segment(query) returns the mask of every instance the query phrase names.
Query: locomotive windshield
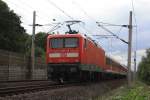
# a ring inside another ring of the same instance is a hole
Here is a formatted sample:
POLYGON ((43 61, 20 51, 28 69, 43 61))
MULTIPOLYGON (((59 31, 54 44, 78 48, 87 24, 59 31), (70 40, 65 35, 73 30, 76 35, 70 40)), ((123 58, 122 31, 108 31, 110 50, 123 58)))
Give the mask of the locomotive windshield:
POLYGON ((51 47, 52 48, 74 48, 78 47, 78 38, 72 38, 68 37, 70 38, 56 38, 50 39, 51 47))
POLYGON ((65 47, 69 47, 73 48, 78 46, 78 39, 76 38, 65 38, 65 47))
POLYGON ((51 47, 54 48, 63 48, 63 38, 54 38, 50 40, 51 42, 51 47))

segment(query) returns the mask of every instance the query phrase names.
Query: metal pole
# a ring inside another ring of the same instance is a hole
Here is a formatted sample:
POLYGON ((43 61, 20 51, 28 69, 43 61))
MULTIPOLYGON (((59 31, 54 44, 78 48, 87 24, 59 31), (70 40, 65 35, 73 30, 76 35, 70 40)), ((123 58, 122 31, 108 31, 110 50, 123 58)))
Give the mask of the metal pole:
POLYGON ((134 51, 134 83, 136 80, 136 51, 134 51))
POLYGON ((128 42, 128 86, 131 87, 131 59, 132 45, 132 11, 130 11, 129 22, 129 27, 128 25, 129 31, 129 36, 128 39, 129 37, 128 42))
POLYGON ((32 80, 34 77, 34 73, 35 59, 35 45, 34 44, 35 40, 34 42, 35 38, 35 26, 36 16, 36 12, 34 10, 33 15, 33 25, 32 29, 33 27, 32 32, 32 42, 31 55, 31 60, 32 64, 31 73, 32 77, 31 75, 32 80))

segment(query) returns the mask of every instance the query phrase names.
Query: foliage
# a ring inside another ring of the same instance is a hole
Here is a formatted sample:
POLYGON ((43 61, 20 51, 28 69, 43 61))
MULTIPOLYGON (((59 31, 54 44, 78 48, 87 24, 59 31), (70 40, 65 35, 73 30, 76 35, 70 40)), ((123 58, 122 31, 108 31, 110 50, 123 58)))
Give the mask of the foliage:
POLYGON ((0 49, 8 50, 11 51, 20 52, 24 53, 25 51, 25 43, 28 37, 29 37, 28 34, 25 33, 25 29, 21 26, 20 15, 19 17, 16 13, 15 14, 13 10, 10 10, 6 3, 4 3, 4 2, 0 0, 0 49))
POLYGON ((148 99, 150 96, 149 92, 150 94, 148 86, 145 85, 140 83, 139 85, 139 83, 132 88, 127 90, 125 94, 124 92, 124 95, 116 96, 112 99, 115 100, 150 100, 148 99))
POLYGON ((138 69, 138 73, 139 79, 148 84, 150 84, 150 49, 146 49, 148 50, 146 52, 147 56, 142 58, 142 60, 139 64, 138 69))
POLYGON ((35 42, 36 46, 42 48, 44 50, 46 50, 46 40, 47 34, 44 32, 40 32, 36 34, 35 37, 35 42))
POLYGON ((36 34, 35 37, 35 56, 37 57, 41 57, 44 62, 45 60, 45 56, 46 46, 46 42, 47 34, 43 32, 40 32, 36 34))
MULTIPOLYGON (((45 60, 45 56, 46 46, 46 40, 47 34, 43 32, 38 32, 40 33, 35 34, 35 57, 42 57, 43 60, 45 60)), ((31 52, 32 37, 33 36, 29 36, 26 41, 25 45, 26 49, 25 48, 26 52, 26 55, 30 56, 31 52)))
MULTIPOLYGON (((0 49, 2 49, 10 51, 18 52, 23 53, 28 56, 30 56, 31 52, 31 50, 32 36, 29 35, 25 33, 25 29, 21 26, 21 23, 20 16, 19 16, 12 10, 10 10, 6 3, 0 0, 0 49)), ((35 35, 35 56, 38 57, 42 57, 44 60, 45 56, 46 44, 46 40, 47 34, 43 32, 40 32, 35 35)))
POLYGON ((149 100, 150 96, 150 87, 140 82, 136 82, 132 88, 128 88, 127 86, 123 86, 117 89, 112 91, 106 95, 101 97, 100 99, 95 99, 98 100, 149 100))

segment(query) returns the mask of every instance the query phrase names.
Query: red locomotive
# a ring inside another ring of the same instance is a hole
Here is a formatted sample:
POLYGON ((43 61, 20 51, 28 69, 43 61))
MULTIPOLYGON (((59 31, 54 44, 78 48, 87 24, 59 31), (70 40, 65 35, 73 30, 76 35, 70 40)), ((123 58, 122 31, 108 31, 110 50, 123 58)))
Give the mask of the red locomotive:
POLYGON ((54 80, 58 80, 62 81, 64 80, 68 81, 81 80, 99 80, 105 78, 118 78, 125 77, 126 75, 127 70, 121 65, 115 61, 105 55, 105 51, 96 43, 90 39, 78 33, 79 34, 68 34, 60 35, 62 34, 53 35, 49 35, 47 38, 47 49, 46 56, 47 54, 48 73, 48 79, 54 80))
POLYGON ((104 78, 110 78, 108 79, 117 78, 121 78, 126 77, 126 75, 127 69, 120 64, 105 55, 105 51, 96 43, 91 39, 86 36, 81 35, 80 33, 72 30, 71 29, 70 25, 72 25, 76 23, 78 23, 81 21, 65 21, 72 24, 67 24, 67 25, 69 29, 69 33, 68 31, 67 34, 61 35, 62 34, 53 35, 49 35, 47 38, 47 53, 46 51, 48 68, 47 70, 48 72, 48 79, 54 80, 57 81, 71 81, 80 80, 84 81, 93 80, 93 81, 100 80, 104 78))

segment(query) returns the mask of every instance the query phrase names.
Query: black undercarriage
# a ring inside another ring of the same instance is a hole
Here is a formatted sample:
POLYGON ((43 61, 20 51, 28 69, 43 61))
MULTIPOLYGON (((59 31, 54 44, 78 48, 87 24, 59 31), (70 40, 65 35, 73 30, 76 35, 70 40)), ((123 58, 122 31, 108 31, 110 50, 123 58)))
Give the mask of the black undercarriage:
POLYGON ((81 64, 48 64, 48 71, 47 69, 48 73, 47 71, 48 75, 48 79, 51 80, 59 82, 70 81, 70 82, 77 81, 98 81, 106 79, 115 79, 124 78, 127 76, 125 75, 117 74, 113 73, 99 72, 90 71, 86 70, 81 70, 80 65, 81 64))
POLYGON ((74 81, 79 79, 79 72, 80 72, 79 68, 79 64, 48 64, 48 79, 50 79, 56 81, 63 81, 61 80, 66 81, 74 81))

